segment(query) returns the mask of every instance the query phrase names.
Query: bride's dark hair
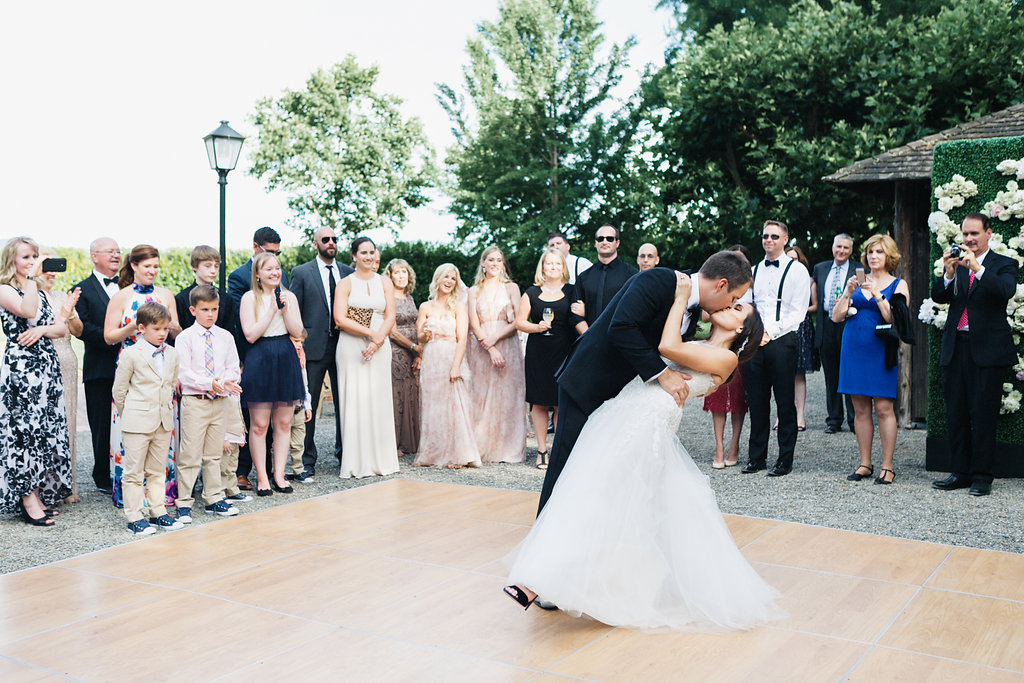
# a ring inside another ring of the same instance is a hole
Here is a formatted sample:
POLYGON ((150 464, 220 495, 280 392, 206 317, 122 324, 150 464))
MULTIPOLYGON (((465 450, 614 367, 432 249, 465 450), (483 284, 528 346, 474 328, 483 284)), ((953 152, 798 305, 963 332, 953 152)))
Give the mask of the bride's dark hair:
MULTIPOLYGON (((764 326, 756 307, 751 304, 751 311, 744 320, 742 330, 734 339, 729 348, 738 355, 738 366, 750 360, 759 347, 764 333, 764 326)), ((735 369, 722 385, 731 383, 736 374, 735 369)))

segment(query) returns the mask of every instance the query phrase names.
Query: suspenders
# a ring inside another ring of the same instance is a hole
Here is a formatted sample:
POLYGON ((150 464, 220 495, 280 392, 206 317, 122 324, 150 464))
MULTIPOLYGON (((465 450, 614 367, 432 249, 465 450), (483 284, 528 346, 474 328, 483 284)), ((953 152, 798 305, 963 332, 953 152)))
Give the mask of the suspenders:
MULTIPOLYGON (((782 297, 784 284, 789 271, 795 260, 791 259, 790 260, 784 270, 779 285, 776 301, 776 322, 781 321, 781 308, 783 299, 782 297)), ((760 262, 753 267, 752 282, 756 282, 756 276, 760 262)))

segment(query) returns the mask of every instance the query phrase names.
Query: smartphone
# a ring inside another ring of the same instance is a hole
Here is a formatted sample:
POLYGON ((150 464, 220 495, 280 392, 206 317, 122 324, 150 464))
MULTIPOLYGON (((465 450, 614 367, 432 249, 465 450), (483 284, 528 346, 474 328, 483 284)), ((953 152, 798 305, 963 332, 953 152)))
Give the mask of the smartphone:
POLYGON ((280 286, 277 286, 274 291, 276 303, 278 308, 281 309, 284 307, 284 303, 282 299, 281 293, 282 291, 280 286))
POLYGON ((41 268, 42 272, 51 273, 62 272, 66 272, 67 268, 67 262, 66 258, 47 258, 43 260, 41 268))
POLYGON ((858 267, 855 272, 855 274, 858 284, 862 286, 865 282, 865 269, 858 267))

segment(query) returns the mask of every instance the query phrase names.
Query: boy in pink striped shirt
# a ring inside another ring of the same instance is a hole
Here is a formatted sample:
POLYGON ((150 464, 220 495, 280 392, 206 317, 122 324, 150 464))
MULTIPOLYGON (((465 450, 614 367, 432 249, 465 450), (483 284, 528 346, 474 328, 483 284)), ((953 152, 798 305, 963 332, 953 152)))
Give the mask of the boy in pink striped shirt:
POLYGON ((221 475, 221 460, 226 429, 224 400, 228 397, 241 394, 239 361, 232 333, 215 325, 219 309, 219 293, 212 285, 197 285, 190 293, 190 311, 196 322, 177 336, 175 346, 180 359, 179 378, 181 389, 180 412, 181 435, 177 469, 178 492, 176 503, 179 522, 191 523, 192 492, 201 466, 203 481, 203 498, 206 513, 231 517, 239 512, 225 500, 225 488, 221 475))

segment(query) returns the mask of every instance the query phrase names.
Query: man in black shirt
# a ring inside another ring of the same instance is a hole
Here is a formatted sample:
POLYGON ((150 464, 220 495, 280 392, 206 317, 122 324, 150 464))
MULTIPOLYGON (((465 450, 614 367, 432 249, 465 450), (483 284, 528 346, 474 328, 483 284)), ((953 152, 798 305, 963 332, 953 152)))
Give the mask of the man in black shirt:
POLYGON ((598 229, 595 238, 598 262, 579 275, 576 284, 576 301, 572 306, 572 311, 577 317, 576 330, 582 335, 594 321, 596 321, 606 306, 630 277, 638 272, 637 269, 618 258, 619 236, 618 230, 614 226, 606 225, 598 229))

